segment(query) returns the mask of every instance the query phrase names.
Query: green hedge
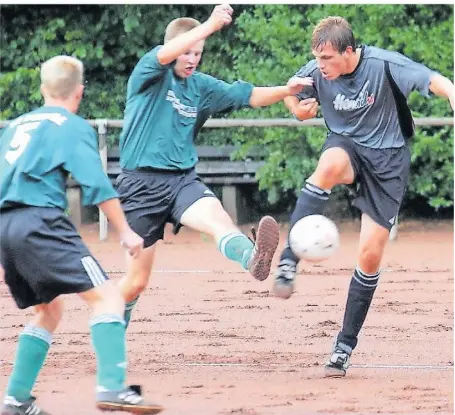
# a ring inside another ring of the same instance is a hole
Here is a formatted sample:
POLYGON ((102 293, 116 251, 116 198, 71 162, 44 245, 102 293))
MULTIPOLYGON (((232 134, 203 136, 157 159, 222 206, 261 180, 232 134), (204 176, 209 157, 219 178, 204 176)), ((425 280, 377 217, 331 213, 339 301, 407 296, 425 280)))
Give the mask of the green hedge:
MULTIPOLYGON (((119 119, 123 114, 127 79, 138 59, 153 46, 161 42, 166 24, 173 18, 186 15, 205 20, 213 6, 205 5, 95 5, 27 6, 15 5, 1 6, 1 34, 0 119, 10 119, 42 104, 39 92, 39 64, 57 54, 70 54, 83 60, 86 67, 87 86, 80 114, 89 119, 102 118, 119 119)), ((342 15, 350 21, 359 42, 399 51, 453 79, 453 5, 396 5, 281 5, 235 6, 235 19, 233 24, 207 41, 201 70, 228 81, 242 79, 260 85, 274 85, 283 83, 311 58, 310 41, 312 28, 320 18, 330 15, 342 15)), ((321 128, 237 128, 233 129, 203 129, 197 142, 209 144, 240 143, 245 152, 252 146, 265 146, 269 152, 268 163, 258 174, 261 188, 267 191, 270 204, 277 203, 288 195, 297 193, 303 181, 313 170, 326 132, 321 128)), ((419 129, 412 143, 413 151, 412 175, 406 205, 416 204, 435 211, 453 206, 453 127, 419 129)), ((415 117, 426 116, 444 117, 453 116, 448 102, 437 98, 430 100, 412 93, 410 103, 415 117)), ((228 116, 240 118, 277 118, 290 116, 282 103, 261 110, 243 110, 228 116)), ((110 143, 117 141, 118 131, 110 132, 110 143)))

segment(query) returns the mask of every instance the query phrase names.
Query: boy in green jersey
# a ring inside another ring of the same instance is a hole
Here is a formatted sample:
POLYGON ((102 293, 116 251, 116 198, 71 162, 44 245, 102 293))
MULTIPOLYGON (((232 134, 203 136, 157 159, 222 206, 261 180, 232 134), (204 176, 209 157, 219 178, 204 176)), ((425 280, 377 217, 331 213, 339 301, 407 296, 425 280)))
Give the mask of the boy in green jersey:
POLYGON ((127 258, 127 273, 120 283, 121 290, 127 303, 125 317, 127 324, 134 306, 140 294, 147 286, 153 263, 156 242, 163 238, 165 223, 174 223, 176 233, 182 225, 212 236, 224 256, 237 262, 257 279, 262 281, 268 277, 273 256, 279 242, 279 229, 275 220, 268 215, 260 220, 253 242, 236 227, 213 192, 203 184, 194 169, 198 161, 194 140, 204 123, 212 114, 229 112, 246 107, 258 107, 271 105, 302 91, 303 87, 313 85, 310 78, 292 78, 286 86, 268 87, 256 87, 249 83, 238 81, 231 84, 196 71, 202 55, 205 39, 232 22, 232 8, 228 5, 220 5, 215 7, 209 19, 202 24, 192 18, 177 18, 167 26, 163 45, 157 46, 142 57, 134 69, 128 83, 124 125, 120 140, 120 160, 122 171, 117 181, 117 188, 123 208, 130 226, 144 238, 144 250, 137 258, 127 258))
POLYGON ((138 386, 127 387, 125 383, 126 371, 124 300, 117 285, 111 282, 83 242, 72 224, 63 214, 66 207, 65 181, 69 173, 81 184, 84 203, 99 205, 121 236, 122 245, 132 257, 138 257, 143 247, 143 239, 131 230, 122 211, 116 192, 102 169, 95 132, 86 121, 76 115, 83 93, 83 65, 79 60, 66 56, 57 56, 45 62, 41 69, 41 91, 45 102, 44 106, 14 120, 5 128, 0 141, 0 274, 5 280, 19 309, 34 307, 36 314, 20 334, 13 368, 4 397, 1 415, 49 415, 36 405, 31 393, 52 341, 52 335, 61 319, 63 311, 62 294, 77 293, 91 308, 90 330, 97 361, 97 389, 96 406, 100 409, 152 414, 163 410, 159 405, 144 402, 138 386))

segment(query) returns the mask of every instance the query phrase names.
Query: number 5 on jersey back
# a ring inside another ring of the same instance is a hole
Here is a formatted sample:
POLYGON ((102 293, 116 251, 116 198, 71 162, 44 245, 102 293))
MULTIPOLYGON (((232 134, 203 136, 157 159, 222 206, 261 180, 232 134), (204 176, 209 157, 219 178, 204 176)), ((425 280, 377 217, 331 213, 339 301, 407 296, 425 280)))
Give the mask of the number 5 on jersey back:
POLYGON ((12 165, 20 156, 24 151, 31 138, 30 132, 34 130, 39 126, 40 122, 32 122, 17 126, 16 131, 10 143, 12 149, 8 151, 5 155, 5 159, 12 165))

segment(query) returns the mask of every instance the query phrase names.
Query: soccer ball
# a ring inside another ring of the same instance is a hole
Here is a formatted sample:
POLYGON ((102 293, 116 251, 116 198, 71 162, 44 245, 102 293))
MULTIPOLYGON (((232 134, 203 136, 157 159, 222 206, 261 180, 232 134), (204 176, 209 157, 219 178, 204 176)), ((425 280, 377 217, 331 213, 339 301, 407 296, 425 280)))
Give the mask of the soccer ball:
POLYGON ((320 262, 330 257, 339 248, 339 235, 338 230, 333 221, 322 215, 310 215, 299 220, 291 229, 289 236, 289 245, 294 254, 299 258, 311 262, 320 262))

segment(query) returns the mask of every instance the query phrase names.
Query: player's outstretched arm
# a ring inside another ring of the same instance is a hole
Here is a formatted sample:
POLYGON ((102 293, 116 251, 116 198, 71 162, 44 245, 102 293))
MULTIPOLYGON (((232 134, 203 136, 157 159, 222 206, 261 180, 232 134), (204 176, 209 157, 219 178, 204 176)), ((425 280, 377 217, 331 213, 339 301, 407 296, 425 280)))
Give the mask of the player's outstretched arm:
POLYGON ((199 26, 172 39, 164 44, 157 53, 158 62, 162 65, 166 65, 177 59, 177 57, 185 53, 195 44, 200 41, 205 39, 215 32, 219 30, 226 25, 229 25, 232 21, 232 16, 233 10, 230 5, 226 4, 219 5, 214 8, 210 17, 203 23, 199 26))
POLYGON ((296 77, 289 80, 286 86, 266 87, 254 87, 249 102, 250 106, 254 108, 268 106, 283 100, 284 98, 295 95, 301 92, 305 86, 313 86, 313 78, 302 78, 296 77))
POLYGON ((129 253, 132 257, 137 257, 143 248, 143 239, 132 230, 128 224, 118 199, 114 198, 105 201, 98 204, 98 206, 105 214, 109 221, 115 228, 119 234, 121 244, 129 253))
POLYGON ((435 74, 430 80, 429 88, 432 93, 438 96, 448 98, 453 111, 454 107, 454 84, 447 78, 439 74, 435 74))

